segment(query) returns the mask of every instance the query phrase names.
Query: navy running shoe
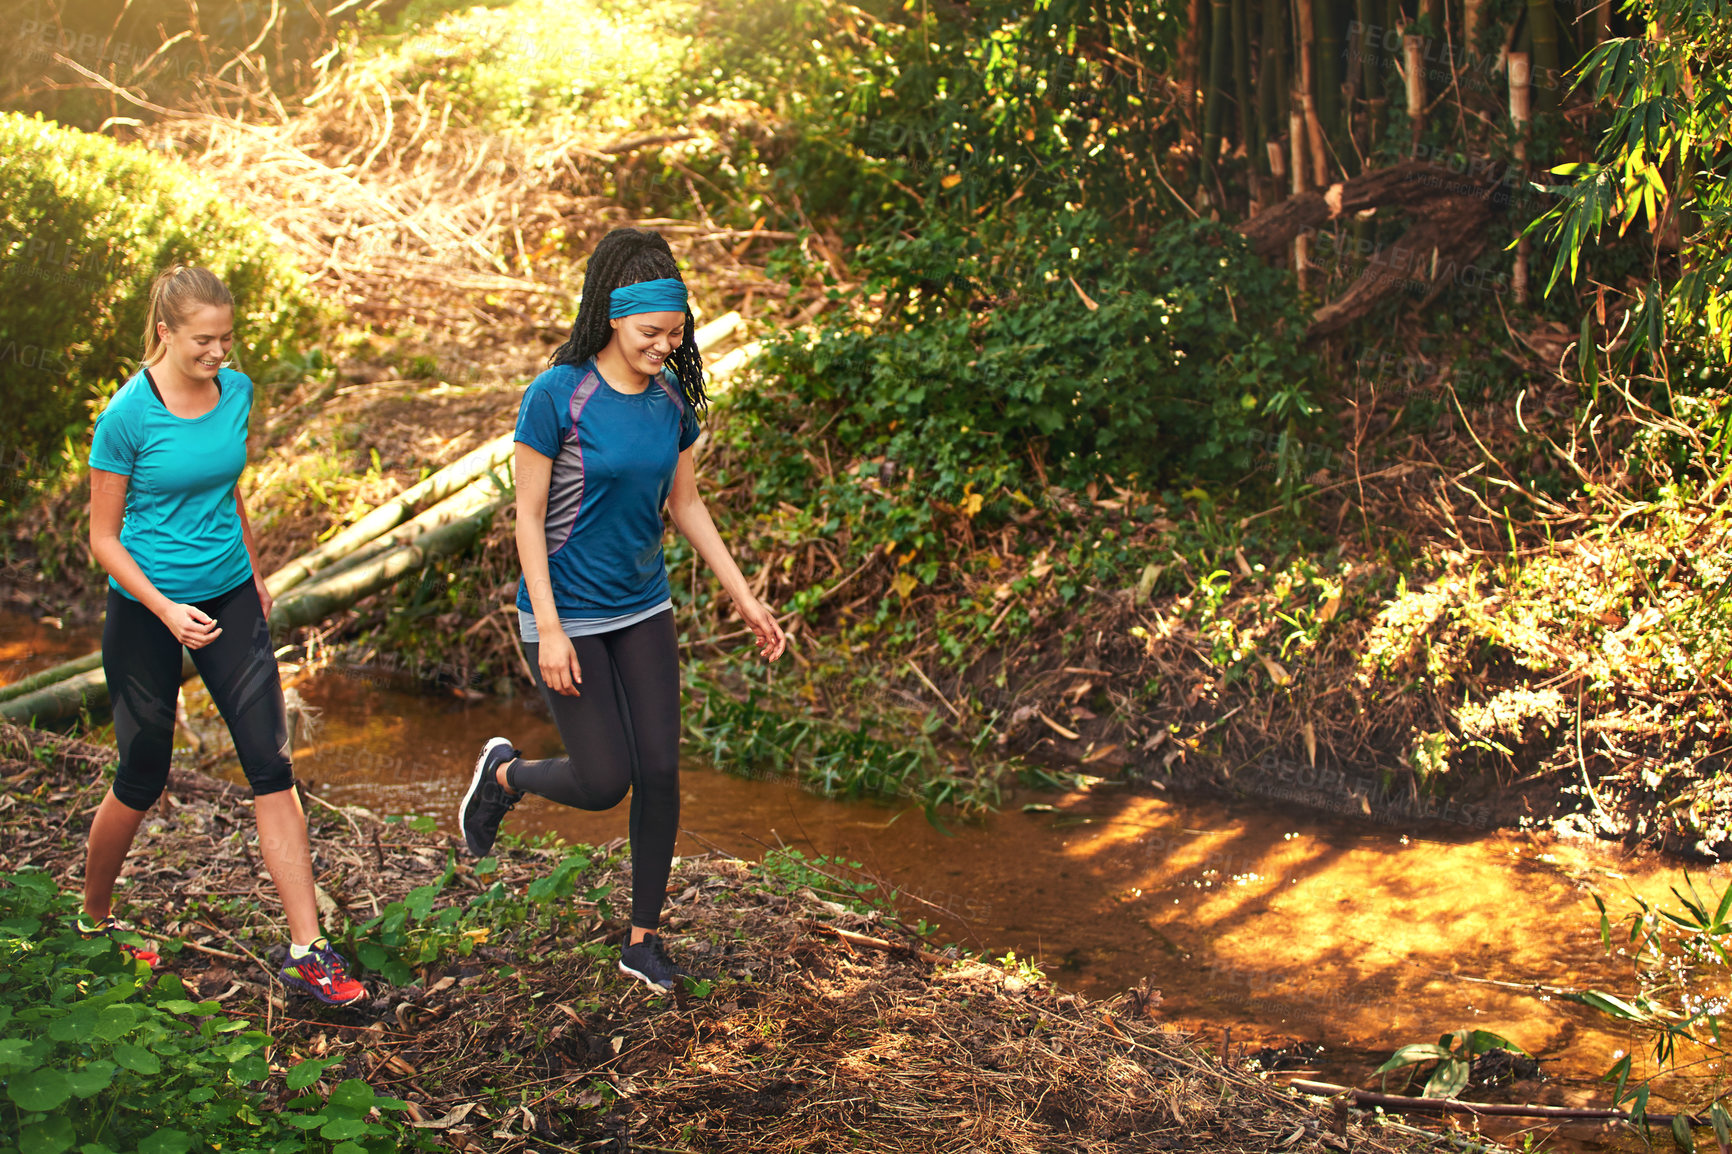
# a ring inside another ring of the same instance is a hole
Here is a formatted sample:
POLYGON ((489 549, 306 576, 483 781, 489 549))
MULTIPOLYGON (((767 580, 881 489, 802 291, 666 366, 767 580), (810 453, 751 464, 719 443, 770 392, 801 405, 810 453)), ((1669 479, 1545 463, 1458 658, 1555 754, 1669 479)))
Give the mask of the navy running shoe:
POLYGON ((485 745, 475 764, 473 778, 460 806, 459 821, 468 851, 476 858, 486 856, 492 848, 505 815, 520 801, 523 795, 509 791, 498 784, 497 771, 500 766, 518 758, 520 753, 504 737, 495 737, 485 745))
POLYGON ((618 967, 621 972, 644 982, 659 991, 671 991, 686 972, 671 959, 659 935, 651 933, 635 944, 629 944, 621 949, 618 967))

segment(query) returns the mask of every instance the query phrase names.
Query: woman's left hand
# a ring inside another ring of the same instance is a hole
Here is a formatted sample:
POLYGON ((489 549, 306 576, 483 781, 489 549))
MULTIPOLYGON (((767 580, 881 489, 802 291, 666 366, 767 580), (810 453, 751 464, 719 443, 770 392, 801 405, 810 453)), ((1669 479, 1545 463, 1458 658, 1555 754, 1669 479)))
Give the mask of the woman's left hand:
POLYGON ((745 622, 755 635, 760 654, 766 661, 775 661, 783 654, 787 643, 786 636, 772 612, 754 596, 749 595, 737 603, 737 608, 745 622))
POLYGON ((261 605, 262 616, 268 620, 275 600, 267 588, 263 579, 255 572, 254 578, 255 586, 261 605))

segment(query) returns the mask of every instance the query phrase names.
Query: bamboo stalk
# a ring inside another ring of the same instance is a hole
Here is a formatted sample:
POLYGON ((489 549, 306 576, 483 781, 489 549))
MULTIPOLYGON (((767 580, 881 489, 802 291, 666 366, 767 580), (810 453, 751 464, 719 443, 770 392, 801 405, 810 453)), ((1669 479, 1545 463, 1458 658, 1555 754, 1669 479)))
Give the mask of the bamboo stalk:
POLYGON ((1280 154, 1279 138, 1286 118, 1282 106, 1287 91, 1286 60, 1285 0, 1263 0, 1260 17, 1260 54, 1256 80, 1260 138, 1269 154, 1270 173, 1276 181, 1273 197, 1279 199, 1281 181, 1285 174, 1285 159, 1276 159, 1280 154))
MULTIPOLYGON (((1242 150, 1249 156, 1256 143, 1260 125, 1252 104, 1250 77, 1250 37, 1249 0, 1231 0, 1232 75, 1235 101, 1237 105, 1238 148, 1229 151, 1236 153, 1242 150)), ((1256 164, 1248 165, 1253 190, 1257 184, 1258 170, 1256 164)))
POLYGON ((1314 0, 1295 0, 1297 11, 1295 21, 1296 52, 1299 65, 1299 91, 1295 102, 1302 110, 1311 153, 1310 179, 1320 188, 1328 182, 1328 168, 1321 124, 1318 117, 1315 96, 1316 79, 1314 73, 1315 39, 1314 0))
POLYGON ((1532 42, 1531 68, 1538 71, 1541 81, 1535 103, 1542 112, 1554 111, 1557 105, 1556 88, 1560 74, 1560 60, 1556 13, 1551 0, 1527 0, 1527 13, 1532 42))
MULTIPOLYGON (((1470 55, 1477 57, 1477 45, 1483 19, 1483 11, 1485 0, 1463 0, 1463 42, 1470 55)), ((1602 4, 1608 0, 1601 0, 1602 4)))
POLYGON ((1199 158, 1198 183, 1207 190, 1210 175, 1219 158, 1221 125, 1226 95, 1225 91, 1230 65, 1231 37, 1230 33, 1231 7, 1229 0, 1210 0, 1210 60, 1204 107, 1204 127, 1199 158))
POLYGON ((1410 33, 1403 35, 1404 76, 1406 91, 1407 111, 1411 128, 1412 149, 1416 155, 1424 128, 1426 97, 1425 68, 1423 39, 1420 35, 1410 33))
MULTIPOLYGON (((1528 128, 1531 117, 1531 58, 1525 53, 1511 52, 1508 57, 1509 112, 1515 130, 1514 163, 1518 177, 1525 178, 1528 128)), ((1512 293, 1516 304, 1527 304, 1528 294, 1530 246, 1529 238, 1525 234, 1518 240, 1511 280, 1512 293)))
POLYGON ((1383 96, 1381 78, 1381 44, 1373 40, 1377 25, 1376 0, 1356 0, 1360 30, 1355 46, 1360 61, 1362 90, 1369 110, 1367 142, 1370 148, 1375 148, 1381 136, 1383 96))
MULTIPOLYGON (((1399 1096, 1359 1090, 1331 1083, 1295 1079, 1287 1083, 1289 1087, 1311 1095, 1333 1097, 1344 1094, 1351 1095, 1355 1105, 1377 1106, 1396 1111, 1440 1113, 1455 1113, 1494 1116, 1548 1118, 1564 1120, 1619 1120, 1635 1124, 1632 1116, 1623 1110, 1516 1104, 1501 1104, 1466 1102, 1454 1099, 1399 1096)), ((1649 1122, 1669 1126, 1674 1116, 1669 1114, 1649 1113, 1644 1116, 1649 1122)), ((1685 1115, 1690 1125, 1705 1126, 1710 1122, 1685 1115)))
POLYGON ((510 493, 511 487, 507 462, 507 477, 504 481, 491 471, 402 525, 384 533, 322 570, 318 579, 323 581, 366 564, 390 550, 411 542, 423 534, 470 515, 501 493, 510 493))
POLYGON ((1347 0, 1311 0, 1315 22, 1315 51, 1316 87, 1314 91, 1319 117, 1323 124, 1325 135, 1338 139, 1342 136, 1345 119, 1341 96, 1343 80, 1342 69, 1344 53, 1341 35, 1343 22, 1337 17, 1336 4, 1347 0))
MULTIPOLYGON (((1304 116, 1296 105, 1289 110, 1289 145, 1291 157, 1291 189, 1294 196, 1302 195, 1306 190, 1305 167, 1304 116)), ((1293 265, 1299 290, 1303 293, 1307 289, 1308 269, 1308 234, 1301 228, 1293 240, 1293 265)))

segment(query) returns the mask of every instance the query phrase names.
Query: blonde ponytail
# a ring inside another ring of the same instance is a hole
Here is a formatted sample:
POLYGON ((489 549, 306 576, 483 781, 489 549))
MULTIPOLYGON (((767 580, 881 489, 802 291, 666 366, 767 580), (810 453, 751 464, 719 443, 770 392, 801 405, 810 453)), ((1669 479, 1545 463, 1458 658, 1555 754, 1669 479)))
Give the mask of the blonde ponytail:
POLYGON ((166 323, 171 330, 179 327, 198 307, 211 306, 234 308, 234 300, 229 290, 215 274, 205 268, 185 265, 174 265, 159 274, 152 284, 144 340, 143 366, 153 365, 164 353, 158 330, 159 323, 166 323))

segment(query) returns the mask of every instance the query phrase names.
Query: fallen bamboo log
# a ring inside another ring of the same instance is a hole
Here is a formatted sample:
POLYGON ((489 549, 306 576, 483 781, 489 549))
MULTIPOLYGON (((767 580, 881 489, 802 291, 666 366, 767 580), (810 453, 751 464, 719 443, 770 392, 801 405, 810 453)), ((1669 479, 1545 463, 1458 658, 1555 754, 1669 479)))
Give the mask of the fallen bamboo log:
POLYGON ((513 433, 507 433, 472 451, 445 468, 406 490, 395 498, 373 509, 359 520, 318 547, 275 571, 266 578, 266 586, 275 597, 284 593, 409 519, 418 506, 428 501, 440 501, 465 488, 511 458, 513 451, 513 433))
MULTIPOLYGON (((1453 1099, 1399 1096, 1360 1090, 1330 1083, 1293 1079, 1287 1085, 1304 1093, 1324 1097, 1351 1095, 1355 1105, 1380 1107, 1390 1111, 1424 1113, 1456 1113, 1490 1116, 1525 1117, 1586 1121, 1617 1120, 1635 1124, 1631 1113, 1617 1109, 1565 1107, 1523 1104, 1475 1103, 1453 1099)), ((1649 1112, 1644 1116, 1649 1123, 1671 1126, 1674 1115, 1649 1112)), ((1709 1121, 1684 1115, 1686 1122, 1693 1126, 1708 1126, 1709 1121)))
MULTIPOLYGON (((404 574, 419 569, 432 560, 461 551, 473 542, 492 515, 510 499, 503 495, 464 518, 439 527, 393 549, 364 566, 314 582, 276 602, 268 619, 276 632, 314 623, 391 584, 404 574)), ((107 709, 110 700, 102 669, 98 667, 0 704, 0 719, 20 724, 56 724, 72 719, 85 710, 96 712, 107 709)), ((190 655, 183 652, 182 677, 187 679, 195 672, 190 655)))
POLYGON ((37 672, 16 682, 0 687, 0 702, 4 702, 100 666, 101 662, 101 652, 97 651, 37 672))
POLYGON ((364 565, 392 549, 411 542, 423 534, 471 515, 501 497, 511 497, 514 481, 507 461, 504 469, 506 476, 502 479, 497 472, 490 471, 412 519, 362 545, 319 572, 317 580, 321 582, 364 565))

